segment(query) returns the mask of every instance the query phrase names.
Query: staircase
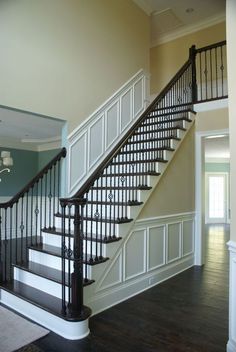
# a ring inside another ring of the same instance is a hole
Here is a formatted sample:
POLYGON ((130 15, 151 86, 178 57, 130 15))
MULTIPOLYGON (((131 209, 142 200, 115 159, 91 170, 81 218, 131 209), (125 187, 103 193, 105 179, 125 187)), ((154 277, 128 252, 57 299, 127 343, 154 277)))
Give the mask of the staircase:
MULTIPOLYGON (((110 258, 115 255, 117 249, 128 234, 143 206, 160 179, 177 149, 193 122, 194 118, 193 104, 197 98, 197 87, 196 50, 192 47, 189 59, 166 87, 136 122, 79 190, 72 198, 60 198, 61 170, 60 164, 66 153, 65 148, 20 192, 8 202, 0 204, 0 243, 1 265, 0 270, 1 302, 45 326, 66 338, 75 339, 84 337, 89 333, 88 318, 91 314, 90 308, 84 306, 84 287, 91 286, 101 273, 96 269, 102 264, 106 265, 110 258)), ((214 47, 206 50, 215 50, 225 44, 219 43, 214 47)), ((219 99, 223 96, 215 97, 211 95, 210 100, 219 99)))

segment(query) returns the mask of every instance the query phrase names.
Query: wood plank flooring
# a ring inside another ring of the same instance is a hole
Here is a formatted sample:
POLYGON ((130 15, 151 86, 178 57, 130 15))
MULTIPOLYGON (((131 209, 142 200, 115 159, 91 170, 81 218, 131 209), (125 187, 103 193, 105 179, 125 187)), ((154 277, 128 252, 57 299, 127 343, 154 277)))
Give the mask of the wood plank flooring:
POLYGON ((91 336, 80 341, 68 341, 52 333, 33 344, 43 352, 85 352, 89 351, 98 352, 155 352, 225 352, 228 335, 228 251, 225 244, 229 239, 229 227, 222 225, 212 225, 206 228, 206 264, 202 267, 194 267, 163 283, 154 287, 143 293, 138 295, 95 316, 90 319, 91 336))

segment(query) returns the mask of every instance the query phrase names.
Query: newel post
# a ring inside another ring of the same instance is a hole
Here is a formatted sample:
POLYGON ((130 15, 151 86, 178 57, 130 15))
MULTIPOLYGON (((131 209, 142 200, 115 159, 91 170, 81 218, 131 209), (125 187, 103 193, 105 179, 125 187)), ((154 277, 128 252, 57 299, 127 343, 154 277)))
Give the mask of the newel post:
POLYGON ((71 303, 70 312, 72 316, 81 316, 83 308, 83 210, 86 203, 86 199, 73 199, 71 200, 75 210, 74 215, 74 242, 73 246, 74 260, 74 270, 71 276, 71 303))
POLYGON ((194 46, 193 44, 189 50, 189 60, 191 61, 192 71, 192 103, 198 102, 197 101, 197 87, 196 70, 196 56, 197 52, 195 44, 194 46))

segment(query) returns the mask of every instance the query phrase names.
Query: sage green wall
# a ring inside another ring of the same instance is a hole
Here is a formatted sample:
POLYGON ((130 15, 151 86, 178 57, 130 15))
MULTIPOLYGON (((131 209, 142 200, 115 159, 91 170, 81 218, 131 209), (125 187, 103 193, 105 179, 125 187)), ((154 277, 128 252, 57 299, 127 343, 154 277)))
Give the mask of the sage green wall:
POLYGON ((205 172, 228 172, 229 174, 230 170, 230 164, 228 163, 205 163, 205 172))
POLYGON ((59 153, 60 149, 52 149, 54 150, 50 150, 39 152, 38 155, 38 171, 39 171, 51 160, 52 160, 55 155, 59 153))
POLYGON ((5 172, 0 174, 0 178, 3 180, 0 183, 0 197, 12 197, 24 187, 38 172, 40 170, 60 151, 58 149, 45 151, 41 152, 32 151, 9 148, 0 148, 0 154, 2 150, 10 151, 14 162, 13 168, 12 166, 10 174, 5 172))

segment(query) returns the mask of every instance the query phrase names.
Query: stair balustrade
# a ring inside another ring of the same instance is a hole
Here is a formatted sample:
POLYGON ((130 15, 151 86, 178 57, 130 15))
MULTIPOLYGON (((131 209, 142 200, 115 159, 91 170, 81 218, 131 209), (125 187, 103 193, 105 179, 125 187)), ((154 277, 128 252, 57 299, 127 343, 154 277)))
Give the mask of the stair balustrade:
MULTIPOLYGON (((158 177, 162 171, 162 165, 168 161, 167 155, 175 150, 176 144, 181 138, 181 132, 185 132, 190 121, 189 112, 193 112, 193 107, 196 103, 220 99, 227 97, 227 91, 225 87, 226 69, 225 52, 225 41, 198 50, 193 45, 189 52, 189 58, 173 78, 102 162, 73 197, 60 199, 60 159, 66 155, 65 148, 43 170, 34 180, 9 202, 0 204, 0 244, 1 266, 0 270, 2 283, 13 280, 12 265, 19 265, 29 261, 28 249, 39 250, 45 255, 45 267, 52 265, 53 269, 53 280, 60 283, 61 292, 59 295, 61 315, 70 320, 84 320, 91 314, 89 308, 83 306, 83 286, 93 283, 91 275, 91 267, 97 264, 104 263, 109 259, 106 254, 105 246, 112 242, 120 241, 130 223, 136 208, 140 207, 144 202, 143 194, 152 188, 150 181, 151 177, 158 177), (57 240, 57 246, 52 246, 49 238, 49 244, 42 244, 42 236, 43 232, 57 240), (52 254, 57 259, 53 264, 46 258, 52 254)), ((52 275, 48 274, 47 278, 52 279, 52 275)))

